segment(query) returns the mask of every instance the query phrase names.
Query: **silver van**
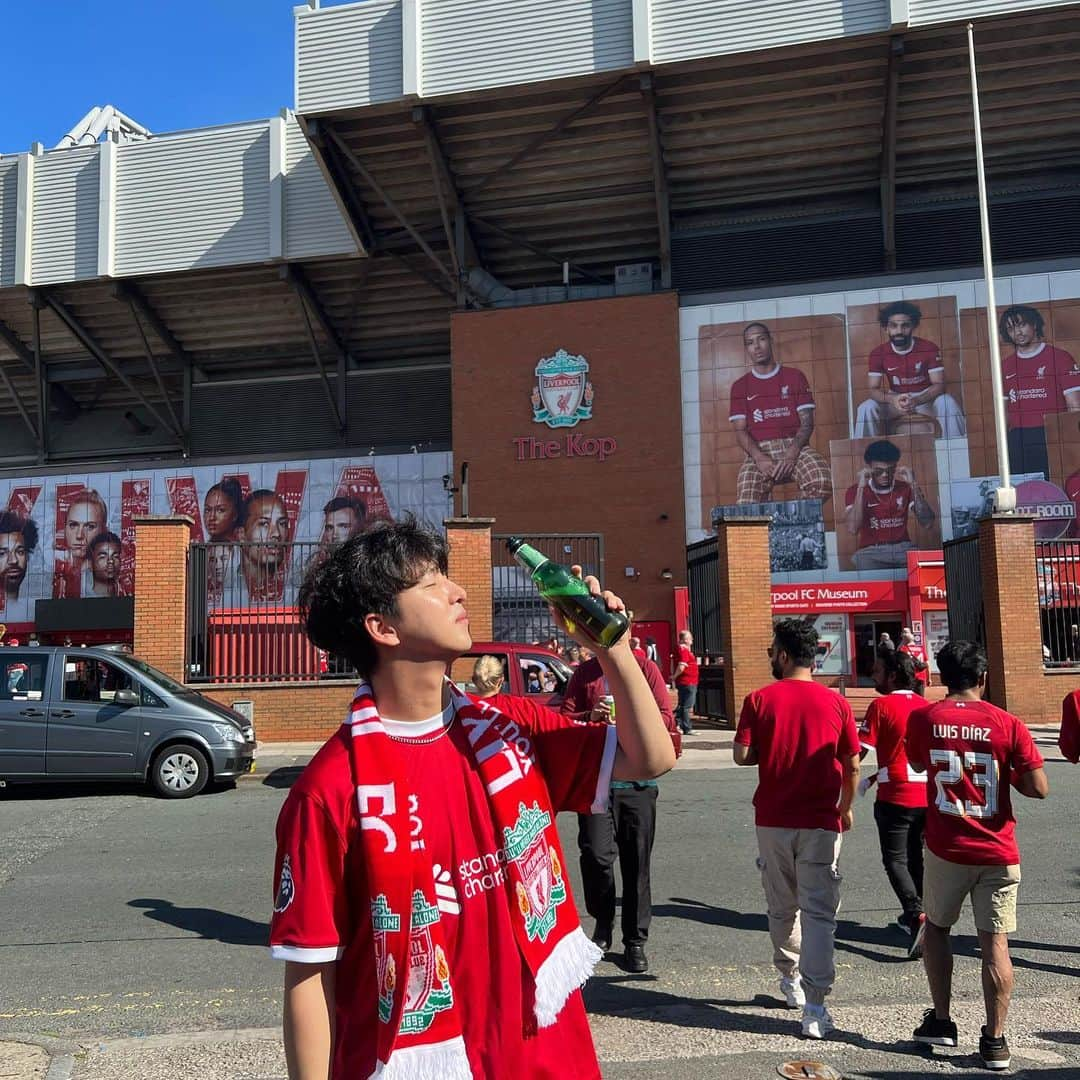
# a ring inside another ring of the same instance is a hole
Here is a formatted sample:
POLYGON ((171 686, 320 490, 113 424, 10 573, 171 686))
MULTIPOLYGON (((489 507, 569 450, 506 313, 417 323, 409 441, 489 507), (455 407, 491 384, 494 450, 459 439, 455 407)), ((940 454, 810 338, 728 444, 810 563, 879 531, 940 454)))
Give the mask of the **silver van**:
POLYGON ((256 744, 253 726, 240 714, 180 684, 120 647, 8 647, 0 647, 0 785, 7 781, 146 780, 163 797, 176 799, 196 796, 209 782, 232 780, 253 768, 256 744))

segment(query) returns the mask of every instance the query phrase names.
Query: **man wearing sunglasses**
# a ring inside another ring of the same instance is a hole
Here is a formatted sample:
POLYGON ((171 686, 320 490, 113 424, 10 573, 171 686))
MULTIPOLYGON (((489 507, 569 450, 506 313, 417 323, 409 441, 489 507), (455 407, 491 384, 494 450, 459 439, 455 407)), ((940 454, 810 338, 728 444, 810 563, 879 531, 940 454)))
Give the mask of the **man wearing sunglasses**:
POLYGON ((848 488, 845 497, 845 514, 849 532, 858 537, 858 546, 852 557, 855 568, 860 571, 902 568, 906 566, 907 552, 914 547, 908 529, 908 515, 912 510, 920 526, 929 527, 934 521, 936 515, 918 484, 912 469, 899 465, 901 450, 890 440, 876 440, 868 446, 864 454, 865 466, 859 471, 856 482, 848 488))

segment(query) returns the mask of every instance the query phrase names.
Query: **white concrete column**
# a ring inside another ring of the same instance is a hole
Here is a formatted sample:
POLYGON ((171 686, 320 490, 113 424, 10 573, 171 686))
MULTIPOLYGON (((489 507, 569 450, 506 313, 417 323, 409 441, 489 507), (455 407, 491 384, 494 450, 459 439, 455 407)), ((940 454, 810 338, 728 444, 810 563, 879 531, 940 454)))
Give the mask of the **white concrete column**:
POLYGON ((292 114, 286 108, 280 115, 269 119, 269 257, 273 259, 285 257, 285 218, 286 208, 285 189, 287 166, 287 125, 292 114))
POLYGON ((634 63, 638 65, 651 64, 652 60, 651 41, 652 0, 632 0, 633 34, 633 53, 634 63))
POLYGON ((18 285, 32 285, 33 197, 35 160, 44 152, 42 143, 34 143, 30 152, 19 156, 17 170, 17 203, 14 283, 18 285))
POLYGON ((98 241, 97 274, 103 277, 112 277, 114 273, 115 253, 116 178, 117 174, 119 146, 109 138, 98 145, 99 161, 98 241))
POLYGON ((402 0, 403 95, 423 98, 423 0, 402 0))
POLYGON ((909 22, 910 16, 910 5, 909 0, 889 0, 889 8, 891 28, 905 28, 909 22))

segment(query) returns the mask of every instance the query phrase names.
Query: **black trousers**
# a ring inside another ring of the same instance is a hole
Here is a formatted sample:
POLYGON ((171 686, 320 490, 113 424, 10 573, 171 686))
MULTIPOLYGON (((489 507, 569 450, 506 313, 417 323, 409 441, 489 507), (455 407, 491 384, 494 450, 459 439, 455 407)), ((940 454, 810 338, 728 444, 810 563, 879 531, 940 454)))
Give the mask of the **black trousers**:
POLYGON ((1014 473, 1042 473, 1045 479, 1050 477, 1045 427, 1032 428, 1012 428, 1007 431, 1007 441, 1010 469, 1014 473))
POLYGON ((610 809, 605 814, 579 815, 579 836, 580 861, 586 910, 599 924, 614 926, 616 898, 614 864, 618 855, 622 888, 621 928, 624 945, 643 944, 647 941, 651 914, 650 860, 655 831, 657 788, 654 784, 634 788, 616 788, 611 791, 610 809))
POLYGON ((911 808, 877 800, 874 808, 883 862, 890 884, 901 904, 907 922, 922 912, 923 872, 923 837, 926 812, 925 808, 911 808))

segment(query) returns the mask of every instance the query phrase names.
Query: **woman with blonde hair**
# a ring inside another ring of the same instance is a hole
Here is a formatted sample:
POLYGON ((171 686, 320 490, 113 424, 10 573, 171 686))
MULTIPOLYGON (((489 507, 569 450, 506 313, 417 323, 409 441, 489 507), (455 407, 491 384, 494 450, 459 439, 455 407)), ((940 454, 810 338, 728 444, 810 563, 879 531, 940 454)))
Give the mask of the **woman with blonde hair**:
POLYGON ((476 696, 486 698, 497 695, 502 689, 504 682, 504 672, 502 662, 496 657, 489 654, 485 654, 478 658, 474 666, 472 678, 476 696))

